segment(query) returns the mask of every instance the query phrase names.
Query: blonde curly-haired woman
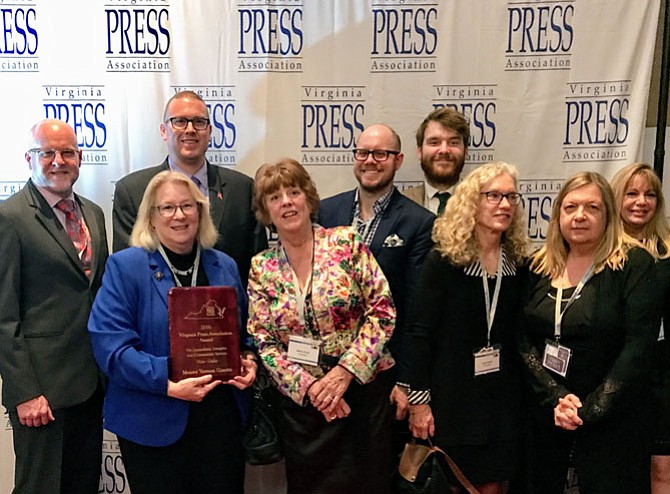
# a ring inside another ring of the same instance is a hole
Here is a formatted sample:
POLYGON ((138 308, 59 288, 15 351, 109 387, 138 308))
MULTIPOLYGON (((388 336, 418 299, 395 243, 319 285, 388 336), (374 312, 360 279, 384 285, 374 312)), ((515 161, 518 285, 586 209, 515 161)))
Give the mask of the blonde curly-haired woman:
POLYGON ((436 220, 433 232, 434 249, 427 257, 417 285, 416 307, 410 330, 411 347, 410 374, 410 429, 415 437, 425 439, 432 437, 433 442, 447 452, 481 494, 502 494, 506 483, 515 476, 519 467, 522 412, 522 380, 520 363, 514 342, 514 326, 520 307, 520 274, 529 243, 525 231, 516 168, 508 163, 496 162, 481 166, 471 173, 458 185, 443 214, 436 220))

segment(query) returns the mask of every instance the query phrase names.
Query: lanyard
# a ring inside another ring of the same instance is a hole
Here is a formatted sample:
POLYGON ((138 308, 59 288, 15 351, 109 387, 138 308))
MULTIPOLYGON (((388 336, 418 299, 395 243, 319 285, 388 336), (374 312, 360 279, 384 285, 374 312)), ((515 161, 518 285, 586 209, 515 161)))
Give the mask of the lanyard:
POLYGON ((496 277, 496 282, 492 301, 490 299, 490 295, 487 277, 487 273, 483 263, 482 264, 482 278, 486 310, 487 322, 487 347, 491 347, 491 332, 494 319, 497 308, 502 279, 503 252, 501 246, 499 253, 498 263, 496 277))
POLYGON ((297 275, 293 269, 291 269, 294 282, 296 289, 296 300, 297 310, 302 326, 306 325, 305 312, 306 297, 311 293, 312 278, 311 276, 306 285, 302 290, 299 285, 299 280, 297 275))
POLYGON ((310 276, 304 288, 302 290, 300 287, 299 279, 296 272, 291 265, 291 262, 284 248, 282 248, 283 254, 291 268, 291 271, 296 291, 296 300, 297 310, 301 324, 306 327, 305 308, 307 296, 311 293, 314 268, 315 242, 315 238, 313 233, 312 244, 312 249, 310 265, 310 276))
POLYGON ((584 274, 564 308, 561 311, 561 307, 563 290, 562 284, 557 288, 557 292, 555 306, 555 329, 554 334, 556 341, 559 341, 561 336, 561 324, 563 316, 568 308, 577 298, 592 275, 593 275, 594 266, 592 263, 584 274))
MULTIPOLYGON (((173 275, 174 280, 177 287, 183 287, 179 279, 178 274, 182 274, 184 276, 188 273, 183 271, 182 271, 175 268, 170 261, 164 249, 160 243, 158 249, 161 255, 167 264, 169 268, 173 275)), ((191 280, 190 286, 195 288, 197 281, 197 277, 199 268, 199 264, 201 252, 200 244, 197 245, 196 255, 192 269, 191 280)))

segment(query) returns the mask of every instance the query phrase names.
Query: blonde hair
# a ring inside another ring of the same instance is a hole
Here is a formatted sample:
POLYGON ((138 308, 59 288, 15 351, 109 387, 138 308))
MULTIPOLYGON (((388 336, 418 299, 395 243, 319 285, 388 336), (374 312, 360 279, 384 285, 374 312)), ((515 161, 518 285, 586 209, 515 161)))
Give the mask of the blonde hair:
MULTIPOLYGON (((435 222, 432 237, 438 251, 456 265, 465 266, 479 259, 479 246, 475 228, 477 223, 477 218, 481 197, 482 188, 492 180, 501 175, 508 175, 513 179, 516 187, 518 173, 515 166, 504 162, 499 161, 480 166, 468 175, 456 188, 453 195, 448 201, 444 212, 435 222)), ((520 203, 516 208, 511 224, 503 235, 502 244, 508 256, 518 265, 525 259, 530 244, 524 224, 523 208, 520 203)))
POLYGON ((305 194, 312 221, 316 221, 320 200, 314 183, 306 169, 297 161, 291 158, 283 158, 274 164, 266 163, 260 166, 255 175, 254 186, 253 209, 258 220, 266 226, 271 226, 270 214, 265 203, 265 197, 275 192, 282 187, 296 187, 302 190, 305 194))
POLYGON ((158 189, 166 183, 185 185, 198 206, 198 217, 197 242, 203 249, 211 248, 215 245, 218 238, 218 233, 210 217, 208 200, 188 177, 181 173, 167 170, 159 173, 153 177, 146 187, 138 212, 135 224, 132 230, 129 242, 131 246, 143 248, 150 251, 154 251, 158 248, 160 241, 156 233, 152 220, 153 214, 157 214, 155 207, 158 189))
MULTIPOLYGON (((670 229, 665 214, 665 204, 661 181, 651 166, 645 163, 633 163, 619 170, 612 179, 611 184, 617 206, 621 214, 626 191, 632 179, 637 176, 643 177, 656 195, 656 209, 652 218, 643 228, 643 239, 638 241, 657 259, 670 257, 670 229)), ((628 230, 626 221, 621 217, 623 224, 624 230, 628 230)))
POLYGON ((622 269, 627 257, 627 252, 633 246, 632 239, 624 233, 622 223, 615 205, 614 194, 607 180, 597 172, 580 172, 567 179, 558 194, 553 204, 551 218, 548 225, 547 236, 545 243, 533 256, 530 268, 537 273, 555 279, 561 276, 565 268, 569 247, 560 230, 560 218, 562 202, 569 193, 582 187, 593 184, 599 189, 605 210, 605 230, 601 240, 596 249, 594 256, 594 273, 600 272, 607 266, 614 270, 622 269))

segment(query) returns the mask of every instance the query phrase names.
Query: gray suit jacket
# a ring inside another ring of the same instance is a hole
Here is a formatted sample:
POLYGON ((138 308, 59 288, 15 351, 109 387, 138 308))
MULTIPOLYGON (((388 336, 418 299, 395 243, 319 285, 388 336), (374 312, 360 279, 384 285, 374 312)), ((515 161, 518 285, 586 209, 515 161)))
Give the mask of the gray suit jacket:
POLYGON ((0 287, 0 372, 3 382, 2 396, 4 407, 13 411, 17 405, 43 394, 53 410, 83 403, 96 389, 99 373, 93 356, 87 329, 87 323, 94 296, 100 286, 108 251, 103 212, 95 203, 75 194, 89 230, 92 242, 92 259, 90 280, 86 275, 70 238, 51 208, 30 179, 25 187, 0 205, 0 272, 4 273, 0 287))
MULTIPOLYGON (((244 287, 247 283, 251 257, 267 247, 266 227, 257 222, 251 208, 253 193, 253 182, 251 178, 239 172, 207 163, 210 210, 211 217, 220 234, 219 238, 214 248, 228 254, 236 261, 244 287)), ((133 172, 119 180, 115 187, 112 216, 113 222, 113 252, 127 248, 130 236, 145 189, 151 179, 160 172, 169 169, 167 158, 162 164, 133 172)))

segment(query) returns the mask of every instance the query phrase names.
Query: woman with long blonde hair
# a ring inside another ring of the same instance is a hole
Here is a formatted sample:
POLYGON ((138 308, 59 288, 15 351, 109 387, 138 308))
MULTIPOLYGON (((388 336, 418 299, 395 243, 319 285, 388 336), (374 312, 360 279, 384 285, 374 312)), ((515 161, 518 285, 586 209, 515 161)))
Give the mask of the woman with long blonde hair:
POLYGON ((529 280, 524 296, 524 329, 521 333, 520 348, 533 394, 530 474, 533 492, 544 494, 562 494, 569 465, 576 468, 581 493, 648 493, 650 488, 650 403, 651 363, 658 325, 654 259, 624 233, 612 190, 603 176, 593 172, 581 172, 568 179, 555 199, 545 244, 532 258, 529 280))
POLYGON ((443 214, 436 220, 433 232, 435 248, 427 257, 417 284, 415 315, 409 329, 410 347, 409 375, 410 428, 414 436, 423 439, 433 438, 433 442, 447 452, 481 494, 503 494, 506 483, 515 477, 519 469, 521 425, 523 414, 521 403, 522 377, 513 335, 520 305, 519 290, 521 283, 519 273, 529 245, 525 229, 515 166, 496 161, 479 167, 458 185, 443 214))
MULTIPOLYGON (((643 163, 634 163, 619 170, 611 180, 617 206, 619 210, 625 232, 643 245, 657 259, 658 288, 664 303, 663 321, 670 321, 670 275, 670 230, 665 214, 665 203, 660 180, 650 165, 643 163)), ((656 423, 652 448, 652 494, 670 494, 670 340, 661 332, 657 346, 657 368, 654 379, 657 402, 655 407, 656 423)))

